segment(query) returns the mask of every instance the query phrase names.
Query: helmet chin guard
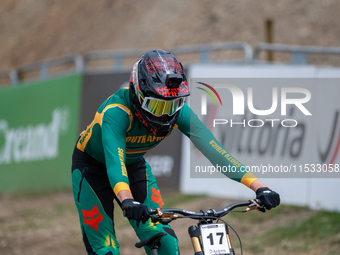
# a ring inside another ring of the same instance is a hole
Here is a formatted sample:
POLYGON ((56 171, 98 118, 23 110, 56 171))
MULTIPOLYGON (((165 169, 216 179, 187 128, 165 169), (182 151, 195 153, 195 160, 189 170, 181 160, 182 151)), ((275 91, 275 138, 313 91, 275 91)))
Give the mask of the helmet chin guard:
POLYGON ((185 97, 190 95, 187 81, 181 63, 170 53, 165 51, 155 50, 148 52, 134 65, 130 81, 130 100, 136 116, 143 125, 152 133, 157 136, 166 136, 173 128, 179 115, 180 109, 184 105, 185 97))

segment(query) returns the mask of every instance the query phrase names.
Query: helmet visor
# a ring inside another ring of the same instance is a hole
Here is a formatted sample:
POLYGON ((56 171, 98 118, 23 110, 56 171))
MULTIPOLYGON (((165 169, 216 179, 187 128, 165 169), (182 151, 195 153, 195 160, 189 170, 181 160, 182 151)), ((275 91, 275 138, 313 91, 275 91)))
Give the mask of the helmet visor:
POLYGON ((142 110, 143 109, 149 112, 155 116, 159 117, 165 114, 171 116, 177 112, 184 104, 185 98, 178 98, 174 100, 169 101, 167 100, 163 100, 150 97, 146 97, 143 102, 142 106, 142 110))

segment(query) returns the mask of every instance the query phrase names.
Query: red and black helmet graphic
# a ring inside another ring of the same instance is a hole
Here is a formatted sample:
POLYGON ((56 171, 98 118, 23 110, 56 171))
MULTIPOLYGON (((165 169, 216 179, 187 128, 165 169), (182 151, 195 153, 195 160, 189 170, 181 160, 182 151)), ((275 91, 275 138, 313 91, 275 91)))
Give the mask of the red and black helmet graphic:
POLYGON ((180 97, 185 97, 189 95, 189 90, 187 81, 181 63, 171 53, 164 51, 156 50, 147 52, 142 58, 139 65, 139 82, 140 88, 144 96, 150 96, 163 99, 170 99, 180 97))
POLYGON ((140 58, 133 68, 130 82, 131 98, 131 102, 137 116, 139 116, 139 120, 148 128, 148 130, 159 136, 164 135, 171 131, 179 115, 179 111, 171 116, 167 116, 161 120, 157 120, 141 107, 145 98, 154 98, 164 100, 173 100, 186 97, 190 95, 189 89, 186 77, 183 70, 182 64, 178 61, 174 55, 166 51, 158 50, 154 50, 148 52, 140 58))

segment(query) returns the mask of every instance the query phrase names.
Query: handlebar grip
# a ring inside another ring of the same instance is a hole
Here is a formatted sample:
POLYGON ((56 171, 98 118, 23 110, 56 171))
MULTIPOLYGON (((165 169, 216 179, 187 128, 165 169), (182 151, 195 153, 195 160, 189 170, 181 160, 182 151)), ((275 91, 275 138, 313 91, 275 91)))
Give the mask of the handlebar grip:
POLYGON ((157 212, 157 210, 155 209, 148 209, 150 214, 150 215, 158 213, 157 212))
POLYGON ((258 205, 262 206, 263 204, 262 200, 258 199, 254 199, 254 200, 258 205))

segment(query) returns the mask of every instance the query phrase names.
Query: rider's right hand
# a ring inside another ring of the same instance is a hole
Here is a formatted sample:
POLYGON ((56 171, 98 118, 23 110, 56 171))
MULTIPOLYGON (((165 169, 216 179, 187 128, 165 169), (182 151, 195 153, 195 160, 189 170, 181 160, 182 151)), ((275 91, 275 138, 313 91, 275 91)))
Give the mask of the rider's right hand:
POLYGON ((150 216, 150 214, 146 205, 144 205, 132 199, 124 199, 122 203, 122 208, 124 212, 126 217, 131 220, 136 220, 137 227, 139 227, 139 224, 141 220, 144 225, 150 216))

